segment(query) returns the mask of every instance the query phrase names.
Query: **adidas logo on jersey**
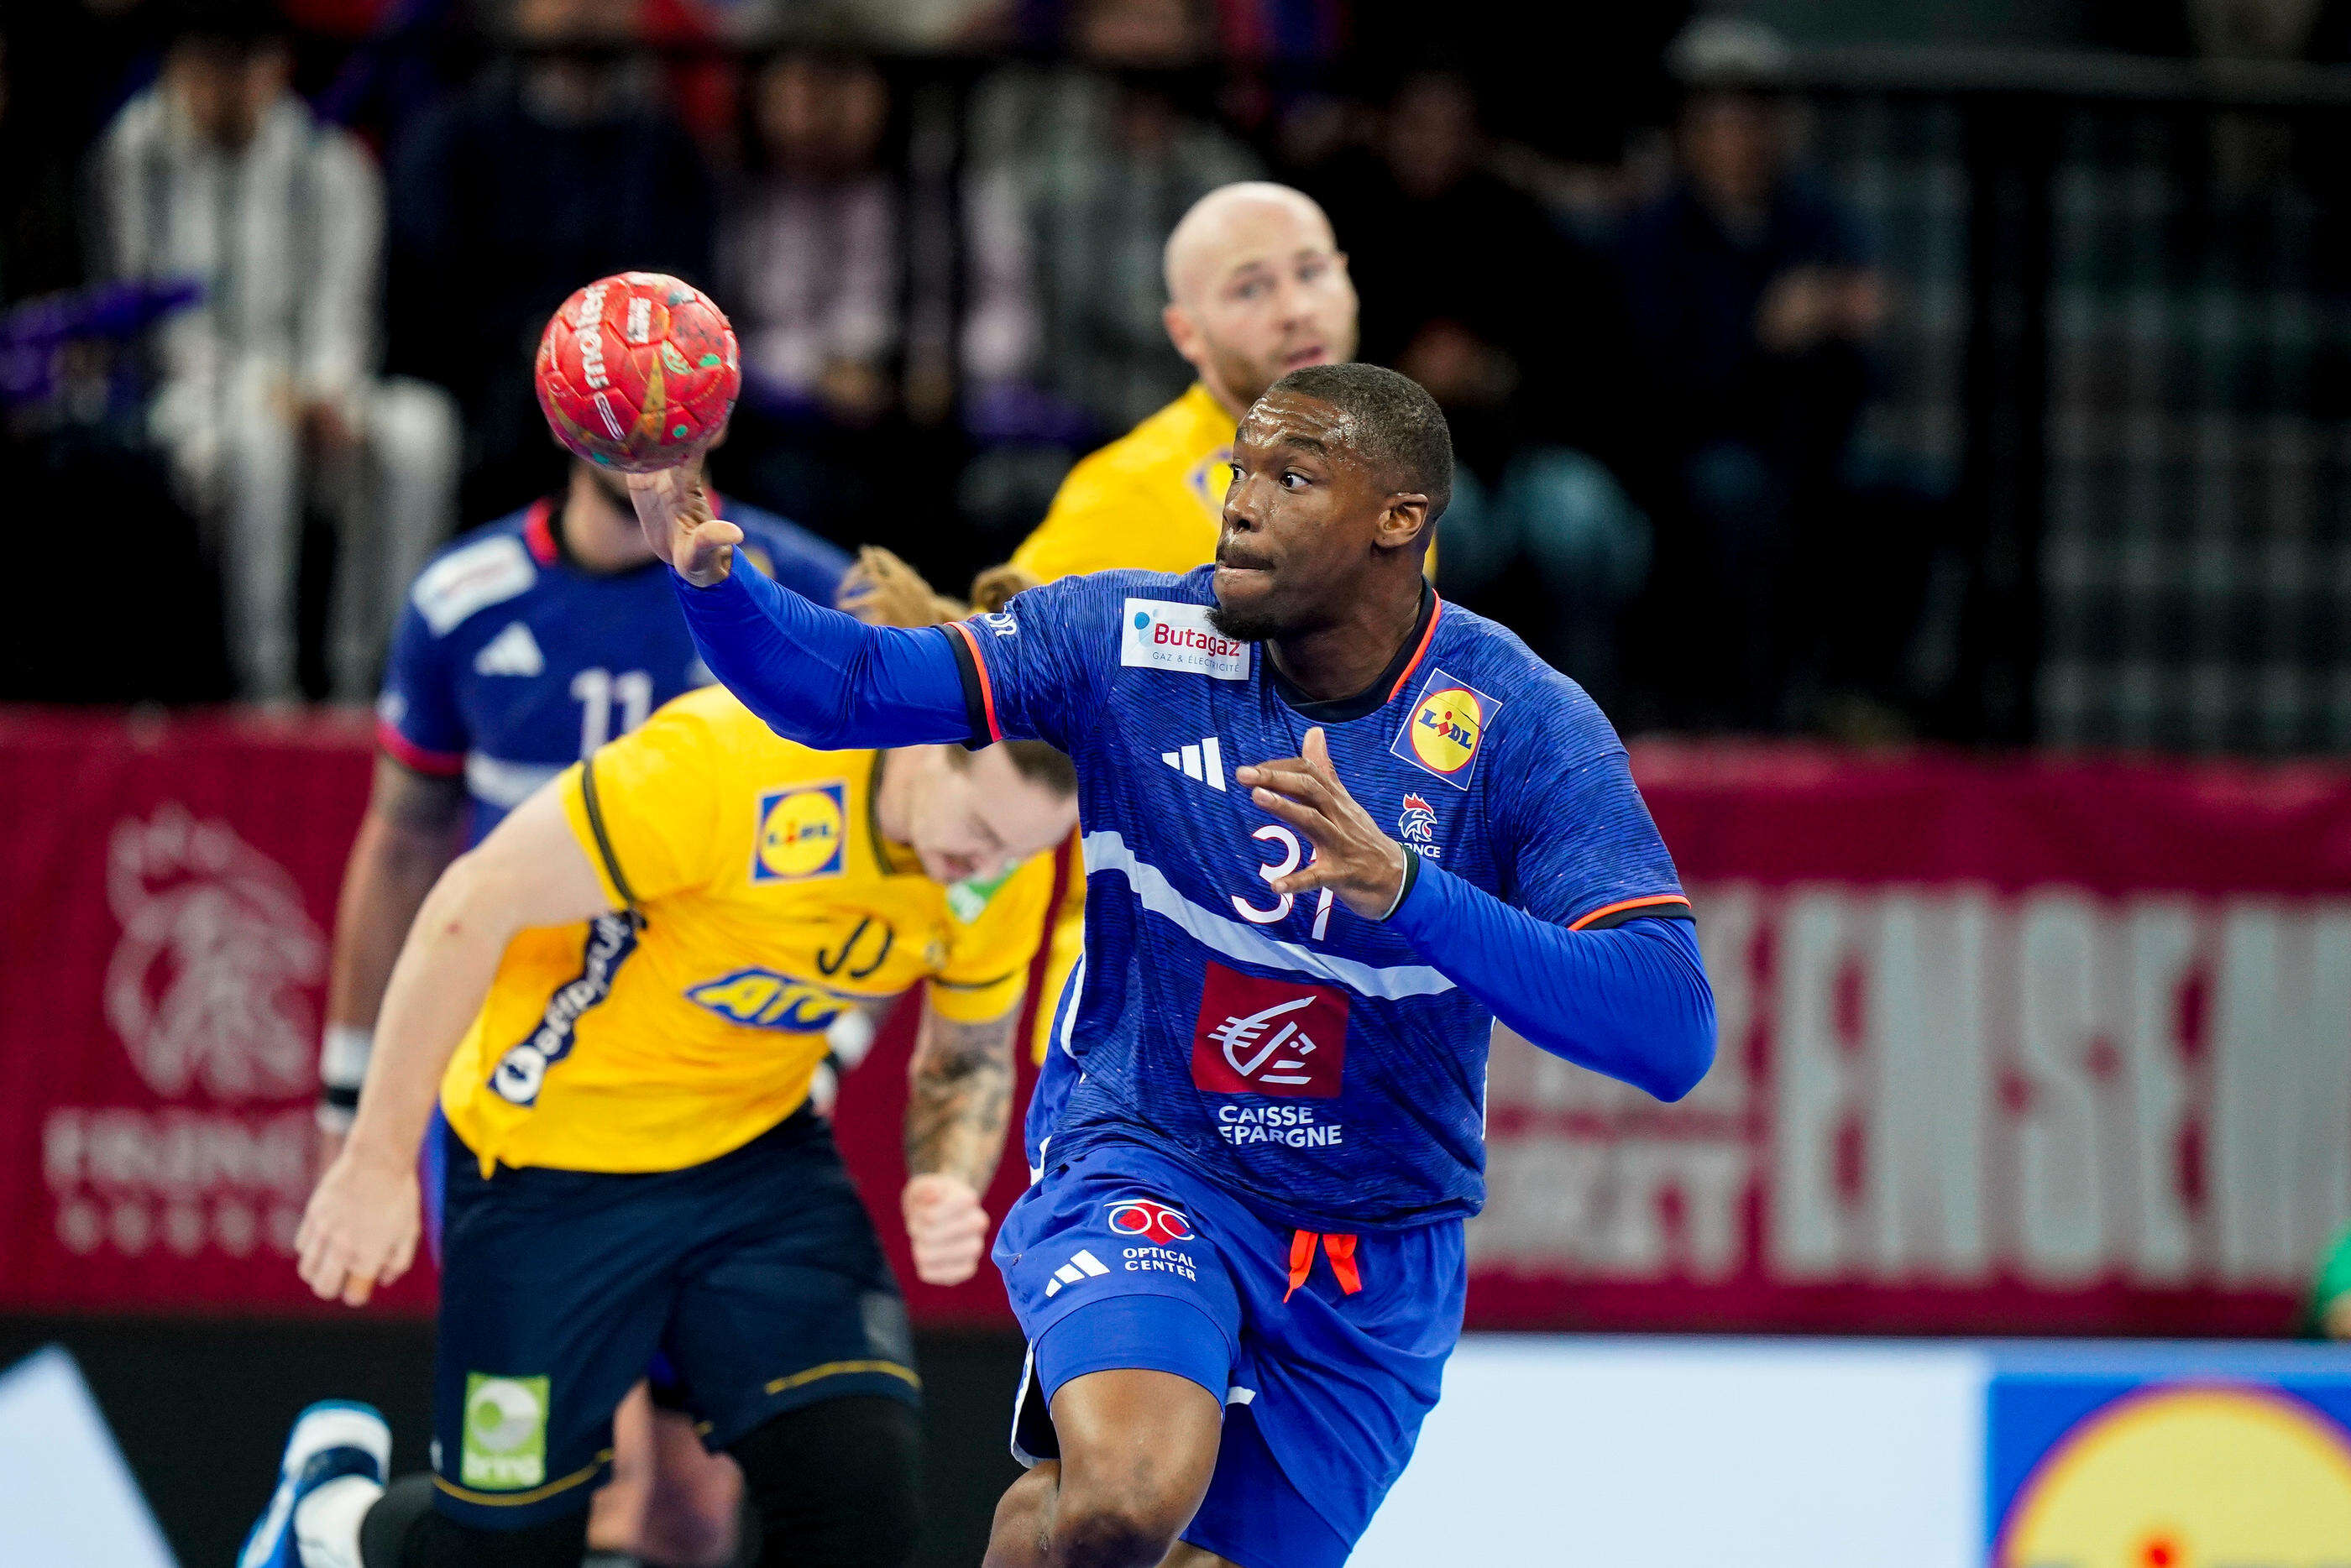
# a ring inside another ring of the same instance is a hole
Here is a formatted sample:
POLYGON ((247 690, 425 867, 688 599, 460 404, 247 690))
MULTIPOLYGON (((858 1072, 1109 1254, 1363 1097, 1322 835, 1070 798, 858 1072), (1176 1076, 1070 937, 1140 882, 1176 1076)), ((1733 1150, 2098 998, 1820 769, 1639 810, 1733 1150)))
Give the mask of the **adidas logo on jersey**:
POLYGON ((1177 750, 1162 753, 1162 760, 1165 764, 1196 781, 1202 782, 1217 792, 1226 792, 1228 788, 1219 740, 1214 736, 1207 736, 1196 744, 1186 744, 1177 750))
POLYGON ((526 622, 514 621, 481 649, 475 659, 474 667, 478 674, 536 677, 543 673, 546 665, 543 654, 526 622))
POLYGON ((1049 1298, 1058 1293, 1064 1285, 1074 1285, 1090 1277, 1102 1277, 1111 1271, 1089 1251, 1080 1249, 1070 1262, 1058 1268, 1047 1284, 1045 1293, 1049 1298))

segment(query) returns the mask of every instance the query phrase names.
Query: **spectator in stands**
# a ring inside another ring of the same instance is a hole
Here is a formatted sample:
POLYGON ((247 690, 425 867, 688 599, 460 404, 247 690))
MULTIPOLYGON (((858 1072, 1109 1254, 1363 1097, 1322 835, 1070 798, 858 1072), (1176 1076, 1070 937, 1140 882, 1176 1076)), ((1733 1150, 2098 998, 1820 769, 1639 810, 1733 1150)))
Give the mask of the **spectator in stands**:
POLYGON ((1685 30, 1668 57, 1685 92, 1674 137, 1676 176, 1668 191, 1627 223, 1621 254, 1640 365, 1647 380, 1648 483, 1667 536, 1661 556, 1660 671, 1678 719, 1768 729, 1781 723, 1793 635, 1791 569, 1808 529, 1847 504, 1839 475, 1868 385, 1868 348, 1883 317, 1883 287, 1853 214, 1794 166, 1791 111, 1771 88, 1784 69, 1784 49, 1771 34, 1751 25, 1708 18, 1685 30))
POLYGON ((704 287, 711 286, 715 202, 710 179, 689 136, 653 97, 650 67, 612 53, 637 36, 640 0, 515 0, 507 22, 515 55, 494 65, 468 94, 422 117, 398 148, 392 165, 392 311, 398 363, 450 389, 465 411, 465 505, 468 516, 502 514, 555 487, 561 471, 532 396, 527 369, 548 317, 570 292, 599 276, 627 268, 668 271, 704 287))
POLYGON ((455 410, 437 389, 375 375, 382 193, 374 166, 354 138, 319 122, 288 88, 290 57, 272 13, 256 0, 212 0, 184 9, 157 83, 124 106, 95 154, 102 224, 97 270, 113 280, 196 279, 205 291, 201 306, 169 317, 155 331, 156 385, 147 421, 194 508, 221 542, 232 660, 243 695, 274 701, 296 694, 296 556, 307 500, 320 500, 345 524, 330 659, 337 691, 363 696, 401 592, 454 522, 455 410))
POLYGON ((926 470, 961 459, 960 437, 939 430, 954 400, 956 369, 976 390, 1028 372, 1034 354, 1035 325, 1020 216, 1001 179, 965 181, 961 194, 960 321, 956 310, 957 273, 944 250, 945 175, 904 189, 890 155, 894 118, 889 84, 870 59, 841 48, 796 47, 766 63, 749 84, 744 176, 726 206, 718 260, 722 291, 741 340, 747 387, 721 465, 737 489, 793 511, 840 542, 920 544, 899 535, 910 520, 905 487, 910 451, 926 470))
POLYGON ((1190 105, 1195 70, 1205 59, 1209 39, 1203 7, 1192 0, 1083 0, 1073 7, 1068 39, 1075 65, 1048 71, 1012 67, 983 85, 973 115, 974 158, 982 172, 1007 176, 1026 218, 1041 330, 1039 373, 1049 389, 1082 410, 1101 434, 1125 430, 1180 394, 1193 375, 1169 344, 1162 322, 1161 249, 1169 230, 1197 198, 1219 185, 1259 176, 1259 164, 1248 150, 1190 105))
POLYGON ((1459 469, 1441 534, 1440 567, 1447 590, 1476 598, 1499 589, 1514 561, 1535 566, 1544 599, 1539 606, 1497 604, 1545 655, 1607 700, 1614 686, 1617 610, 1645 580, 1649 551, 1647 523, 1595 453, 1612 451, 1625 373, 1614 278, 1601 258, 1567 238, 1534 200, 1489 171, 1477 101, 1467 81, 1449 71, 1412 74, 1389 100, 1369 146, 1334 159, 1312 182, 1350 258, 1362 299, 1363 358, 1400 369, 1426 386, 1448 414, 1459 469))

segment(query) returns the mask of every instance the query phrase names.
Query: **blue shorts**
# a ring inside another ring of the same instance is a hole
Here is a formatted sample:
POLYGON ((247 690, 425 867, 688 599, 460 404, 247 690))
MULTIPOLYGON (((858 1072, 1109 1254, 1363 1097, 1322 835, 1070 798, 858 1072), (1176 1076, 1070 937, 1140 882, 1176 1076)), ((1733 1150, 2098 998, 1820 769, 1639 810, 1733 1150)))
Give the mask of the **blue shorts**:
POLYGON ((660 1351, 674 1367, 706 1447, 717 1452, 781 1412, 832 1397, 875 1394, 920 1404, 906 1314, 874 1231, 822 1120, 805 1109, 739 1148, 704 1164, 672 1172, 626 1175, 499 1167, 487 1179, 460 1137, 445 1132, 444 1262, 436 1361, 434 1465, 440 1511, 464 1523, 493 1529, 528 1526, 582 1508, 610 1463, 613 1409, 660 1351))
POLYGON ((1467 1283, 1462 1225, 1458 1221, 1334 1239, 1275 1222, 1186 1166, 1133 1140, 1096 1137, 1067 1149, 1056 1146, 1045 1175, 1011 1207, 993 1253, 1031 1349, 1015 1413, 1014 1453, 1026 1463, 1058 1454, 1049 1405, 1063 1383, 1090 1372, 1126 1367, 1165 1371, 1202 1385, 1227 1406, 1226 1428, 1207 1496, 1182 1539, 1248 1568, 1332 1568, 1343 1562, 1410 1457, 1421 1422, 1438 1397, 1443 1365, 1458 1336, 1467 1283))

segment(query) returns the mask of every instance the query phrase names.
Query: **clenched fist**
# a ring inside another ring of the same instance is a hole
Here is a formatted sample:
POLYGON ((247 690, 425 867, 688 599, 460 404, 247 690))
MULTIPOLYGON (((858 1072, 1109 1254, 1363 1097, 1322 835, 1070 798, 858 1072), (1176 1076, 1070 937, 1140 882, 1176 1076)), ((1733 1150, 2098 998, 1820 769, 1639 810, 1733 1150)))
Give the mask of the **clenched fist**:
POLYGON ((987 1244, 988 1220, 978 1194, 960 1177, 935 1173, 913 1176, 902 1193, 902 1207, 918 1278, 932 1285, 955 1285, 970 1278, 976 1272, 987 1244))

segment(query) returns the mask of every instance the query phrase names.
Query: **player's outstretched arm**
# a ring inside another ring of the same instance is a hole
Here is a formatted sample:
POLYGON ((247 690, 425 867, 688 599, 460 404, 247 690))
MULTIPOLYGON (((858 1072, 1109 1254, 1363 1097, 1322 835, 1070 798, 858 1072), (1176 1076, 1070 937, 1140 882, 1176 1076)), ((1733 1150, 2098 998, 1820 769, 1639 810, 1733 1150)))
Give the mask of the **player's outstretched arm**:
POLYGON ((1509 904, 1411 853, 1385 835, 1348 792, 1332 767, 1323 732, 1310 729, 1300 757, 1238 769, 1237 776, 1260 807, 1300 830, 1316 849, 1306 867, 1270 884, 1276 893, 1301 893, 1327 886, 1360 917, 1390 922, 1427 961, 1535 1045, 1671 1101, 1689 1093, 1712 1064, 1715 1044, 1714 1001, 1687 922, 1646 918, 1608 929, 1575 931, 1509 904))
POLYGON ((756 569, 739 569, 731 559, 739 531, 711 518, 698 483, 687 470, 631 476, 631 493, 649 541, 673 565, 674 588, 698 650, 715 677, 780 735, 823 751, 956 742, 973 738, 975 727, 950 628, 872 627, 788 592, 756 569))
POLYGON ((927 1284, 957 1284, 976 1272, 986 1245, 988 1223, 981 1199, 993 1177, 1006 1142, 1014 1078, 1013 1053, 1019 1012, 1018 1002, 998 1019, 977 1023, 957 1022, 941 1015, 927 999, 911 1070, 905 1135, 909 1174, 901 1201, 918 1276, 927 1284))
POLYGON ((509 940, 526 927, 562 925, 610 911, 612 904, 566 819, 559 780, 538 790, 477 847, 451 865, 427 896, 394 966, 378 1023, 375 1046, 350 1138, 312 1194, 296 1238, 299 1273, 319 1296, 357 1306, 407 1271, 419 1233, 418 1152, 446 1064, 481 1006, 509 940))

